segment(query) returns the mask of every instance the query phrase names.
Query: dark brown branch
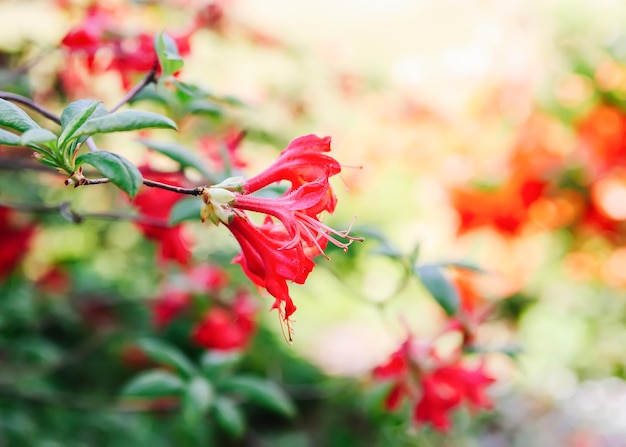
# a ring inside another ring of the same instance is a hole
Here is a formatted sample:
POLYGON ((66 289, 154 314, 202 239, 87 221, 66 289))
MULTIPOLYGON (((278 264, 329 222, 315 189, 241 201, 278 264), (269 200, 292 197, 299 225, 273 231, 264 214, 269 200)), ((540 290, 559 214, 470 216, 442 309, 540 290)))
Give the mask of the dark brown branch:
POLYGON ((49 110, 38 104, 29 98, 16 94, 4 91, 0 91, 0 98, 10 101, 19 103, 26 106, 42 115, 43 116, 60 125, 61 124, 61 120, 59 116, 49 110))
MULTIPOLYGON (((201 186, 192 188, 188 188, 171 185, 156 181, 147 179, 143 179, 143 184, 149 187, 153 187, 162 189, 178 193, 187 195, 198 196, 202 195, 203 191, 205 187, 201 186)), ((85 178, 81 179, 79 185, 91 185, 108 183, 111 181, 107 178, 99 178, 93 179, 85 178)))
POLYGON ((158 63, 155 62, 152 68, 140 83, 136 85, 133 89, 129 90, 123 98, 115 106, 111 108, 109 112, 112 113, 116 111, 120 108, 125 104, 130 101, 138 94, 148 85, 152 83, 156 83, 158 79, 156 75, 158 67, 158 63))
POLYGON ((43 212, 60 213, 62 216, 75 223, 81 223, 86 219, 121 220, 128 220, 133 222, 158 227, 169 228, 170 226, 167 221, 163 220, 135 214, 116 212, 94 213, 79 213, 74 211, 69 208, 69 203, 65 202, 55 205, 33 204, 9 202, 0 201, 0 207, 10 208, 16 210, 30 212, 43 212))

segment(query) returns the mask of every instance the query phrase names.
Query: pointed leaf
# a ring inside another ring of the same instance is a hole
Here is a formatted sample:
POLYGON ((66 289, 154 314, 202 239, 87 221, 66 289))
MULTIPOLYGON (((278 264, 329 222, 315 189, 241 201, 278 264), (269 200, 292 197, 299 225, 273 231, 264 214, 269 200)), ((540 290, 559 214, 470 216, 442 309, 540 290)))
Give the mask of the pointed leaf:
POLYGON ((189 167, 195 169, 206 177, 211 177, 212 175, 208 170, 201 158, 194 153, 189 149, 181 145, 175 143, 151 141, 151 140, 140 139, 139 141, 151 149, 156 151, 166 156, 180 164, 184 168, 189 167))
POLYGON ((154 45, 161 68, 162 77, 168 77, 177 72, 183 67, 184 61, 180 55, 175 41, 168 35, 164 33, 158 33, 154 39, 154 45))
POLYGON ((184 388, 184 383, 180 377, 166 371, 158 370, 151 370, 139 374, 129 381, 122 390, 121 394, 125 396, 136 396, 155 397, 180 395, 184 388))
POLYGON ((218 379, 231 372, 237 364, 241 361, 242 357, 241 353, 233 352, 208 351, 203 354, 200 360, 201 369, 204 376, 212 380, 218 379))
POLYGON ((228 434, 235 438, 239 438, 244 435, 246 422, 242 411, 238 408, 233 400, 224 396, 220 396, 215 400, 214 410, 215 418, 219 426, 228 434))
POLYGON ((185 419, 190 423, 199 421, 206 413, 213 404, 215 394, 212 384, 204 378, 200 376, 194 376, 187 384, 184 392, 183 401, 183 410, 185 419))
POLYGON ((196 370, 194 366, 180 350, 173 346, 160 340, 149 338, 145 338, 138 341, 138 346, 151 358, 157 362, 164 365, 173 367, 183 376, 188 378, 195 374, 196 370))
POLYGON ((20 139, 20 144, 24 146, 29 146, 39 144, 46 146, 50 146, 50 142, 56 142, 57 138, 57 135, 50 131, 46 129, 40 128, 30 129, 23 133, 20 139))
POLYGON ((100 101, 84 100, 80 100, 70 104, 63 112, 61 118, 63 129, 58 141, 58 145, 61 149, 65 144, 73 135, 89 118, 93 116, 95 111, 99 106, 101 109, 100 116, 107 113, 100 101))
POLYGON ((84 154, 78 157, 76 161, 76 166, 86 163, 93 166, 113 183, 125 192, 132 198, 136 195, 143 181, 142 175, 135 165, 120 155, 105 151, 99 151, 84 154))
POLYGON ((148 128, 160 128, 177 129, 176 124, 170 119, 162 115, 150 112, 127 110, 87 120, 72 136, 73 138, 85 135, 92 135, 100 133, 108 133, 122 131, 129 131, 148 128))
POLYGON ((418 266, 414 271, 425 287, 449 316, 455 315, 458 312, 460 301, 457 290, 442 273, 439 266, 435 264, 418 266))
POLYGON ((0 144, 4 145, 13 146, 17 146, 21 145, 20 138, 21 137, 17 135, 3 129, 0 129, 0 144))
POLYGON ((23 132, 32 129, 36 129, 41 127, 20 108, 10 102, 0 98, 0 126, 8 127, 23 132))
POLYGON ((241 375, 228 378, 219 382, 218 386, 222 392, 230 393, 244 398, 251 402, 281 414, 288 417, 293 417, 296 411, 295 407, 290 397, 280 388, 275 383, 253 376, 245 376, 241 375))
POLYGON ((203 201, 198 198, 184 198, 186 199, 179 200, 172 208, 170 212, 169 221, 170 225, 175 225, 184 221, 193 220, 199 221, 201 210, 204 205, 203 201))

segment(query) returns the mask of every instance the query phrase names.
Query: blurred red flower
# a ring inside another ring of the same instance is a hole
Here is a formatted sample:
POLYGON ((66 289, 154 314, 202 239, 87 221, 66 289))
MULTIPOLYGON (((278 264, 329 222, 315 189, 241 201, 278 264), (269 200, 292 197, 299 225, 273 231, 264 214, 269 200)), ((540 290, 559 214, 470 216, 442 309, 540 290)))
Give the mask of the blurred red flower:
POLYGON ((256 316, 257 308, 253 300, 246 293, 240 293, 235 300, 231 308, 214 307, 209 310, 203 318, 194 328, 192 334, 192 340, 199 345, 209 349, 219 350, 223 351, 244 349, 249 343, 256 329, 256 316))
POLYGON ((21 221, 16 213, 9 208, 0 206, 0 281, 10 274, 20 262, 27 252, 36 229, 34 225, 29 222, 21 221))
MULTIPOLYGON (((158 188, 144 186, 133 200, 134 204, 143 216, 163 221, 163 225, 154 225, 147 223, 137 223, 145 237, 157 242, 159 248, 158 255, 159 261, 174 261, 182 265, 186 265, 192 256, 189 247, 189 242, 183 234, 181 225, 166 227, 172 206, 184 196, 177 193, 158 188)), ((157 176, 152 176, 152 180, 162 182, 167 184, 180 186, 186 181, 180 174, 161 174, 157 176)), ((151 173, 148 168, 142 166, 141 170, 144 175, 151 173)))

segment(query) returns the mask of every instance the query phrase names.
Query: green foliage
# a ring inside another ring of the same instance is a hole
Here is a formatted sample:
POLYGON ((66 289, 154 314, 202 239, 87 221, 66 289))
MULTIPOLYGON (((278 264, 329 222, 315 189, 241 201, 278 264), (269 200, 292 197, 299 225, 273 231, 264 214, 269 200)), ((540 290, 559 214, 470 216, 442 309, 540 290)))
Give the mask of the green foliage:
POLYGON ((168 78, 182 68, 185 63, 179 53, 176 43, 167 33, 158 33, 154 39, 154 48, 155 48, 161 69, 161 76, 168 78))
POLYGON ((430 264, 416 265, 415 272, 424 286, 446 313, 451 316, 455 315, 459 311, 460 300, 456 289, 445 276, 441 271, 439 266, 430 264))
POLYGON ((0 126, 7 127, 22 132, 32 129, 37 129, 41 127, 27 114, 17 106, 6 100, 0 98, 0 126))
POLYGON ((88 164, 93 166, 114 184, 129 195, 131 198, 135 196, 139 190, 143 180, 141 173, 135 165, 120 155, 104 151, 85 153, 76 159, 76 165, 88 164))
POLYGON ((179 349, 167 343, 157 339, 151 338, 145 338, 138 341, 138 346, 151 358, 160 364, 174 368, 183 377, 187 379, 196 373, 196 369, 194 366, 179 349))
POLYGON ((85 122, 72 134, 72 138, 83 136, 87 136, 104 133, 130 131, 151 128, 177 129, 176 124, 170 119, 157 113, 131 110, 127 110, 105 115, 90 119, 85 122))
POLYGON ((178 201, 174 206, 170 212, 169 221, 170 225, 174 225, 191 220, 199 221, 201 210, 204 204, 200 198, 187 198, 178 201))
POLYGON ((141 139, 140 142, 151 149, 164 155, 178 163, 183 168, 191 168, 196 170, 209 180, 214 175, 208 170, 203 160, 189 149, 181 145, 175 143, 163 142, 141 139))

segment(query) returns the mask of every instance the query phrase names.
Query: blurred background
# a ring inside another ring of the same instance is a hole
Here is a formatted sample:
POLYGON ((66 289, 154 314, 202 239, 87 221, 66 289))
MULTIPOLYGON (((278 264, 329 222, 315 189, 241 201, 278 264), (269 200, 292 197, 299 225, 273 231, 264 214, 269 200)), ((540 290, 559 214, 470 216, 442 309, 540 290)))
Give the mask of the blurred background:
MULTIPOLYGON (((286 347, 269 299, 258 299, 264 335, 328 377, 364 384, 371 370, 382 363, 408 335, 435 337, 448 318, 418 281, 405 282, 397 260, 377 250, 376 234, 405 254, 419 247, 419 262, 464 261, 480 267, 485 273, 472 276, 473 293, 494 310, 477 332, 478 344, 488 353, 486 366, 496 381, 489 389, 496 408, 478 419, 469 412, 456 416, 454 430, 446 436, 409 430, 385 445, 576 446, 626 446, 626 331, 626 107, 626 3, 617 0, 587 1, 389 0, 385 2, 342 0, 306 2, 234 0, 221 2, 218 16, 207 16, 190 38, 179 80, 208 88, 216 105, 206 121, 180 118, 178 135, 157 131, 148 136, 198 147, 199 138, 244 128, 246 133, 237 150, 246 176, 264 169, 292 138, 310 133, 332 137, 332 154, 344 167, 333 183, 340 205, 324 222, 342 230, 355 218, 353 233, 367 237, 365 243, 352 245, 348 254, 329 249, 330 261, 321 260, 305 284, 289 287, 297 307, 294 344, 286 347)), ((5 280, 2 312, 4 361, 57 362, 71 343, 59 347, 42 332, 32 332, 19 355, 7 347, 41 319, 38 300, 24 284, 39 284, 60 264, 72 285, 43 291, 54 296, 89 295, 93 307, 66 305, 58 296, 49 313, 71 320, 85 316, 143 322, 143 334, 151 324, 133 305, 116 308, 115 317, 99 315, 98 299, 115 293, 134 303, 162 295, 165 269, 155 268, 155 249, 137 226, 125 221, 91 221, 72 226, 44 213, 35 215, 42 221, 10 282, 5 280)), ((28 96, 59 112, 71 99, 101 99, 109 107, 142 77, 139 70, 130 74, 66 59, 73 50, 62 39, 83 22, 88 1, 4 1, 0 3, 0 88, 28 96)), ((37 186, 24 173, 4 169, 0 181, 2 202, 30 201, 47 204, 70 201, 72 208, 95 213, 130 205, 112 191, 93 188, 63 189, 58 176, 45 173, 37 186)), ((119 29, 150 33, 184 30, 206 3, 181 0, 165 2, 111 0, 98 3, 112 10, 119 29)), ((194 263, 209 261, 223 265, 235 283, 246 283, 238 269, 227 263, 238 248, 226 230, 188 222, 194 263)), ((149 159, 145 147, 124 135, 113 135, 99 141, 140 165, 149 159)), ((34 442, 42 436, 20 407, 2 422, 8 433, 33 431, 32 445, 63 445, 34 442)), ((322 445, 294 433, 272 445, 322 445)), ((130 337, 126 332, 107 352, 118 355, 130 337)), ((174 106, 156 101, 156 110, 172 117, 174 106)), ((2 375, 11 380, 22 370, 7 368, 2 375)), ((135 100, 131 106, 144 109, 150 97, 135 100)), ((110 380, 117 385, 130 374, 126 370, 110 380)), ((168 160, 156 158, 153 165, 168 168, 168 160)), ((167 275, 180 277, 180 270, 168 267, 167 275)), ((30 222, 34 217, 20 213, 18 221, 30 222)), ((15 149, 1 149, 5 159, 15 149)))

